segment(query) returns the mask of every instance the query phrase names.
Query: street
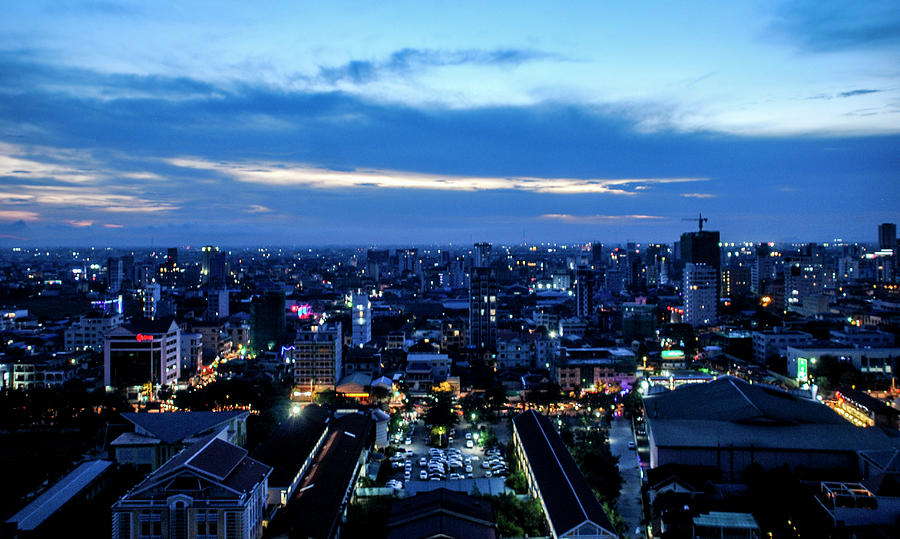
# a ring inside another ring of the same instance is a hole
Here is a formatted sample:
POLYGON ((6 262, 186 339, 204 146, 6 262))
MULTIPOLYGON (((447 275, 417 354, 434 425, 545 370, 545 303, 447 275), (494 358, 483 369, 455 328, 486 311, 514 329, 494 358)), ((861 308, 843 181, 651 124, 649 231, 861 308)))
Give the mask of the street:
POLYGON ((634 440, 632 434, 631 423, 629 419, 619 417, 614 419, 610 428, 609 437, 611 453, 619 458, 619 470, 624 482, 617 506, 618 511, 628 524, 628 537, 645 537, 644 530, 641 524, 643 517, 643 509, 641 495, 642 482, 640 472, 638 454, 635 449, 629 449, 628 444, 634 440))

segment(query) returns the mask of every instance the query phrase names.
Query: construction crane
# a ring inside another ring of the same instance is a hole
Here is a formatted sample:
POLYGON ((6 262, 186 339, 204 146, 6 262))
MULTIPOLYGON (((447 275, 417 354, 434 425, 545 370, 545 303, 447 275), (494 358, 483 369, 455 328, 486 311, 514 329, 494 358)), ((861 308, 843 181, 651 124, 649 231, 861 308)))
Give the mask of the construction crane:
POLYGON ((703 224, 708 221, 708 218, 706 218, 702 217, 702 213, 699 213, 699 214, 698 218, 684 218, 681 220, 686 221, 694 221, 698 223, 699 231, 701 231, 702 233, 703 228, 703 224))

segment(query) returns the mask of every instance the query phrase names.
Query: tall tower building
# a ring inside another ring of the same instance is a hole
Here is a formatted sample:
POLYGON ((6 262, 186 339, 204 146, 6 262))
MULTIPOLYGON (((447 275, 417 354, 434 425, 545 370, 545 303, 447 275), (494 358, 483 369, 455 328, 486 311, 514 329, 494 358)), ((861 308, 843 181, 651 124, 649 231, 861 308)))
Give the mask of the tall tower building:
POLYGON ((585 266, 580 266, 575 269, 576 316, 580 318, 587 318, 593 315, 594 309, 594 304, 593 299, 595 274, 591 269, 585 266))
POLYGON ((490 266, 490 262, 492 251, 492 243, 482 242, 474 244, 473 251, 473 267, 483 268, 490 266))
POLYGON ((277 351, 276 346, 283 344, 286 336, 285 294, 281 289, 273 288, 262 291, 251 303, 251 323, 250 346, 259 353, 269 350, 277 351))
POLYGON ((878 244, 879 250, 891 249, 896 255, 897 243, 897 228, 895 223, 883 223, 878 226, 878 244))
POLYGON ((211 262, 213 255, 219 252, 219 247, 207 245, 201 248, 201 279, 203 283, 209 282, 211 262))
POLYGON ((683 321, 690 324, 694 327, 712 325, 716 323, 717 315, 717 301, 718 271, 712 266, 700 263, 687 263, 684 270, 684 303, 685 309, 683 321))
POLYGON ((591 264, 594 270, 602 268, 604 264, 603 255, 603 244, 600 242, 593 242, 591 245, 591 264))
POLYGON ((293 363, 295 389, 312 394, 324 389, 334 389, 342 374, 342 327, 340 322, 328 325, 315 325, 299 330, 292 346, 288 348, 288 356, 284 359, 288 359, 293 363))
POLYGON ((367 293, 359 290, 357 290, 352 296, 351 312, 352 334, 352 345, 355 347, 362 347, 372 339, 372 332, 371 303, 367 293))
POLYGON ((496 275, 492 269, 484 267, 473 267, 470 274, 469 299, 469 345, 481 350, 496 350, 497 315, 497 294, 496 275))

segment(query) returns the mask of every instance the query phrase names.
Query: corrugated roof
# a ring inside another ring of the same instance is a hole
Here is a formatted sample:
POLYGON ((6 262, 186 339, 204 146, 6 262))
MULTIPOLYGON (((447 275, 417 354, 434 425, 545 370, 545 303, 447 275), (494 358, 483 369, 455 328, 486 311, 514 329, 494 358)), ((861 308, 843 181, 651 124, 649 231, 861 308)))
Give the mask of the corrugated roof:
POLYGON ((105 471, 113 463, 103 460, 96 460, 83 463, 9 519, 7 523, 16 523, 19 530, 33 530, 41 524, 105 471))
POLYGON ((589 521, 614 534, 614 529, 601 505, 557 432, 548 419, 535 411, 529 410, 515 417, 514 424, 541 494, 551 523, 557 536, 569 531, 583 523, 589 521))

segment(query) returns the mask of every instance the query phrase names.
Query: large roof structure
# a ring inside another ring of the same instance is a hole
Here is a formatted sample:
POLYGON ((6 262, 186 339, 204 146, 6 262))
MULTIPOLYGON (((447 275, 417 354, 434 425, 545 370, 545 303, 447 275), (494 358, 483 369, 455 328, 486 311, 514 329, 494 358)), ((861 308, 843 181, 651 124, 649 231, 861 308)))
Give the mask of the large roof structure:
POLYGON ((122 417, 135 425, 140 434, 154 437, 165 443, 172 444, 206 432, 241 415, 249 415, 248 411, 239 411, 208 412, 127 413, 121 413, 122 417))
POLYGON ((554 536, 559 537, 589 522, 613 535, 615 529, 556 430, 546 417, 530 409, 514 418, 514 425, 539 491, 554 536))
POLYGON ((472 539, 492 539, 497 537, 496 524, 493 510, 489 502, 443 488, 439 488, 428 492, 423 492, 411 497, 395 501, 392 505, 388 526, 388 539, 409 539, 435 537, 454 537, 472 539))
POLYGON ((303 409, 300 414, 291 416, 280 424, 277 430, 258 447, 254 450, 253 457, 258 460, 273 467, 273 471, 269 478, 269 487, 278 487, 290 485, 317 442, 324 435, 329 420, 330 414, 327 410, 315 404, 311 404, 303 409))
POLYGON ((232 492, 239 497, 251 491, 257 484, 268 476, 271 471, 270 467, 249 457, 246 450, 210 435, 178 453, 157 470, 152 473, 127 494, 123 499, 141 499, 147 497, 154 497, 157 489, 164 488, 178 475, 195 476, 198 485, 205 481, 216 484, 232 492))

